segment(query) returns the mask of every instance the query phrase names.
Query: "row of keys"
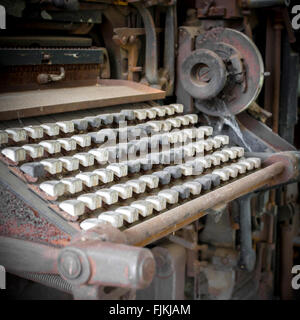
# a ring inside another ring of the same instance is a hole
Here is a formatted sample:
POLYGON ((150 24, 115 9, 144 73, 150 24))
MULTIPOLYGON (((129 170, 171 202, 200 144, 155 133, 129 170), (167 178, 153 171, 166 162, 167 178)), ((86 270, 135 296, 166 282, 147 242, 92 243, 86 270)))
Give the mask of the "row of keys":
MULTIPOLYGON (((183 172, 179 166, 174 166, 172 167, 168 167, 161 171, 148 175, 142 176, 138 179, 134 180, 130 180, 125 183, 114 185, 107 189, 101 189, 93 193, 89 193, 84 195, 80 195, 76 200, 67 200, 60 203, 60 208, 71 215, 79 215, 83 214, 85 210, 78 203, 78 201, 84 202, 88 209, 95 210, 101 207, 103 200, 108 206, 118 202, 119 198, 124 200, 132 198, 133 194, 141 194, 145 192, 146 188, 151 189, 156 189, 159 185, 164 186, 170 184, 172 179, 179 179, 183 174, 183 172), (95 194, 102 198, 101 201, 96 199, 95 194), (73 209, 69 210, 71 204, 73 209), (64 208, 67 203, 67 209, 64 208)), ((226 181, 230 178, 236 178, 238 174, 241 174, 254 168, 254 162, 257 167, 259 159, 254 160, 252 159, 244 159, 242 160, 248 162, 252 167, 250 167, 240 163, 238 167, 233 164, 222 169, 222 173, 217 170, 212 171, 212 179, 208 181, 206 176, 198 178, 198 182, 201 182, 204 190, 210 189, 212 182, 216 187, 216 183, 220 184, 220 180, 226 181), (228 179, 225 180, 223 176, 224 172, 228 175, 228 179)), ((202 170, 197 171, 195 175, 200 175, 204 169, 202 166, 202 170)), ((181 194, 177 186, 170 188, 176 190, 181 194)), ((197 188, 195 188, 194 193, 196 195, 197 188)), ((183 200, 184 193, 180 196, 183 200)), ((56 182, 57 187, 60 182, 56 182)), ((196 186, 190 185, 191 188, 196 186)))
MULTIPOLYGON (((23 128, 11 128, 1 131, 0 132, 0 144, 6 144, 10 139, 16 143, 26 141, 29 136, 32 139, 42 139, 45 134, 50 137, 54 137, 63 134, 70 134, 76 131, 87 131, 89 127, 93 129, 97 129, 101 127, 102 124, 107 125, 114 123, 119 123, 127 120, 131 121, 136 119, 139 120, 144 120, 148 119, 151 120, 160 117, 168 116, 183 112, 183 105, 179 104, 174 104, 169 106, 155 107, 146 109, 134 110, 123 110, 119 113, 107 114, 86 117, 82 119, 77 119, 66 121, 59 121, 55 123, 48 123, 37 125, 27 126, 23 128)), ((186 118, 184 118, 184 119, 186 123, 186 118)))
MULTIPOLYGON (((168 204, 177 204, 181 199, 184 200, 194 196, 200 195, 202 190, 209 190, 213 187, 219 186, 222 180, 220 175, 216 173, 211 173, 187 182, 181 185, 175 186, 169 189, 164 189, 154 196, 149 196, 142 200, 134 201, 130 205, 117 208, 113 211, 102 212, 97 218, 91 218, 83 220, 80 225, 81 229, 87 230, 96 226, 102 223, 108 223, 117 228, 123 227, 124 221, 130 224, 139 220, 139 216, 146 217, 152 215, 153 211, 160 212, 166 210, 168 204)), ((252 158, 250 159, 246 159, 240 160, 239 169, 237 174, 233 173, 232 169, 234 165, 233 164, 222 169, 223 170, 231 173, 231 177, 234 178, 244 171, 240 169, 244 166, 245 170, 250 171, 258 167, 260 163, 260 159, 256 158, 252 158)))
MULTIPOLYGON (((103 129, 99 131, 86 134, 82 134, 74 135, 69 138, 62 138, 55 140, 46 140, 42 141, 37 144, 28 144, 21 147, 9 147, 5 148, 0 152, 14 162, 21 162, 26 160, 26 155, 33 160, 44 157, 46 151, 50 155, 54 155, 59 153, 63 150, 65 152, 71 152, 77 150, 78 146, 82 148, 87 148, 91 146, 92 142, 96 144, 104 143, 107 138, 109 142, 115 143, 118 137, 122 139, 126 138, 130 140, 143 136, 142 132, 147 136, 147 128, 144 126, 150 126, 155 132, 166 131, 170 131, 173 125, 168 122, 173 120, 169 119, 165 121, 157 121, 149 122, 140 126, 128 127, 117 129, 103 129), (171 124, 165 130, 162 129, 168 124, 171 124)), ((212 134, 212 127, 201 127, 197 129, 196 128, 186 129, 180 134, 176 132, 171 132, 167 135, 163 135, 154 139, 155 135, 151 141, 157 141, 157 139, 161 141, 167 140, 171 143, 176 143, 172 141, 179 140, 181 135, 183 140, 187 140, 191 135, 198 139, 202 139, 204 135, 208 136, 212 134)), ((183 118, 191 117, 194 121, 198 121, 198 115, 185 115, 183 118)), ((151 138, 143 137, 144 141, 151 138)))
MULTIPOLYGON (((186 157, 203 156, 204 150, 209 151, 216 147, 218 148, 227 144, 229 140, 223 139, 224 136, 216 136, 209 141, 205 140, 197 142, 194 142, 184 146, 157 153, 153 153, 147 154, 145 158, 141 158, 137 160, 126 161, 115 164, 111 164, 106 168, 113 167, 116 172, 113 173, 119 177, 119 178, 125 176, 118 173, 126 164, 127 170, 131 173, 136 173, 142 170, 146 171, 151 170, 153 164, 159 164, 182 163, 186 157)), ((45 175, 45 171, 52 175, 60 173, 64 170, 70 172, 79 170, 79 165, 86 167, 94 166, 95 158, 99 164, 106 164, 110 156, 108 150, 104 149, 97 149, 84 153, 78 153, 71 157, 63 157, 56 159, 47 159, 43 160, 39 163, 28 163, 21 166, 21 170, 32 177, 39 178, 45 175)), ((215 165, 219 165, 221 160, 227 162, 229 158, 233 160, 237 157, 241 157, 244 153, 244 149, 239 147, 233 147, 217 151, 209 156, 215 165)), ((85 172, 86 175, 92 173, 85 172)))

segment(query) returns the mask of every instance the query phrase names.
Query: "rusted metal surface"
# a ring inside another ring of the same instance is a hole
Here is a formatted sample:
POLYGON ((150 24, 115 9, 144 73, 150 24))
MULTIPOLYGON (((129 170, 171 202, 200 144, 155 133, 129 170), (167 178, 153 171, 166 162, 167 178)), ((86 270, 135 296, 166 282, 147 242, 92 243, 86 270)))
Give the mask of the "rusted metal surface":
POLYGON ((21 92, 9 94, 0 94, 0 120, 6 120, 57 113, 68 112, 78 110, 117 105, 120 104, 154 100, 165 98, 165 92, 163 91, 130 81, 116 80, 99 80, 98 85, 94 86, 74 88, 55 89, 21 92))
POLYGON ((239 123, 242 132, 247 143, 251 145, 253 151, 273 151, 277 152, 284 151, 295 151, 296 148, 283 139, 264 124, 250 116, 245 112, 237 115, 237 119, 239 123))
MULTIPOLYGON (((237 114, 245 110, 258 96, 263 85, 264 75, 264 67, 261 55, 255 44, 244 34, 233 29, 225 28, 214 28, 196 37, 196 52, 201 49, 205 49, 213 51, 219 58, 225 62, 227 74, 225 81, 220 90, 212 91, 209 97, 200 97, 195 96, 196 100, 196 105, 199 110, 213 116, 217 116, 225 112, 223 105, 227 106, 231 113, 237 114), (226 63, 230 61, 230 68, 226 63)), ((223 76, 218 74, 217 70, 221 68, 209 65, 199 57, 198 62, 194 60, 194 66, 203 64, 208 66, 209 78, 209 83, 206 80, 205 87, 210 89, 211 83, 218 83, 223 76)), ((190 76, 189 69, 180 71, 190 76)))
POLYGON ((219 204, 227 203, 233 200, 258 188, 276 181, 277 176, 283 172, 284 168, 284 163, 280 162, 276 162, 268 167, 260 170, 226 186, 220 188, 198 198, 166 212, 150 220, 128 229, 124 231, 124 233, 128 239, 128 243, 139 246, 143 246, 165 236, 170 233, 175 231, 207 214, 205 211, 206 210, 219 204))
POLYGON ((5 236, 9 236, 25 240, 35 241, 55 245, 66 245, 70 240, 70 235, 69 235, 61 230, 56 226, 49 222, 36 211, 27 206, 25 203, 10 192, 0 184, 0 200, 1 204, 0 217, 0 235, 5 236))

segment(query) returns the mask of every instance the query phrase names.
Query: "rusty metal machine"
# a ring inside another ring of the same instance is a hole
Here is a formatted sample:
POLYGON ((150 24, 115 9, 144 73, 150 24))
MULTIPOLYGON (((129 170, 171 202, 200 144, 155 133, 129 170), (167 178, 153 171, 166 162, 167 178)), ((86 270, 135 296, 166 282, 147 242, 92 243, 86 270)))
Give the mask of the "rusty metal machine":
POLYGON ((291 299, 297 297, 291 286, 292 268, 299 258, 299 208, 298 189, 300 157, 297 136, 299 57, 300 47, 297 32, 292 28, 289 1, 223 0, 130 0, 124 1, 102 0, 17 0, 0 2, 6 11, 6 30, 0 30, 0 263, 7 271, 7 293, 12 298, 107 299, 192 299, 201 300, 224 299, 291 299))

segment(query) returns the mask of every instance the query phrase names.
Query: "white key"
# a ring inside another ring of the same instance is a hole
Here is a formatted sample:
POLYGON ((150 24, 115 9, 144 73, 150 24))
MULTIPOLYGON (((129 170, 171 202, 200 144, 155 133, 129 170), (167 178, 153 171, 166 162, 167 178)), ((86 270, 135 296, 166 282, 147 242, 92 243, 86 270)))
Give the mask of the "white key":
POLYGON ((90 153, 94 156, 95 160, 99 163, 104 163, 108 162, 109 157, 109 153, 106 149, 102 149, 98 148, 100 149, 93 149, 88 151, 88 153, 90 153))
POLYGON ((132 223, 139 220, 139 213, 137 209, 133 207, 129 206, 125 206, 116 209, 115 212, 120 213, 123 217, 123 219, 129 223, 132 223))
POLYGON ((86 231, 90 229, 99 225, 103 224, 103 221, 100 220, 96 218, 89 218, 84 220, 80 223, 80 227, 81 229, 86 231))
POLYGON ((183 132, 189 139, 193 139, 196 138, 197 129, 195 128, 187 128, 189 129, 184 129, 183 132))
POLYGON ((216 166, 220 165, 221 161, 221 157, 217 155, 213 154, 214 155, 206 155, 205 158, 206 159, 210 160, 214 166, 216 166))
POLYGON ((0 144, 4 144, 8 143, 8 133, 4 131, 0 131, 0 144))
POLYGON ((196 149, 193 144, 189 144, 182 147, 182 148, 184 152, 184 155, 188 157, 191 157, 195 155, 195 153, 196 149))
POLYGON ((244 174, 247 170, 247 169, 246 165, 239 163, 235 163, 231 165, 230 166, 230 167, 237 168, 240 174, 244 174))
POLYGON ((154 109, 150 108, 152 109, 146 109, 145 108, 148 119, 155 119, 157 115, 157 113, 154 109))
POLYGON ((25 132, 26 130, 27 135, 33 139, 39 139, 43 138, 44 132, 43 128, 40 126, 26 126, 28 127, 24 127, 25 132))
POLYGON ((222 152, 224 152, 228 154, 230 159, 236 159, 237 157, 237 151, 233 150, 230 148, 224 148, 223 147, 222 152))
POLYGON ((161 107, 164 108, 166 112, 167 115, 170 116, 175 114, 175 108, 172 106, 165 106, 161 107))
POLYGON ((179 194, 176 190, 166 189, 168 190, 163 190, 158 193, 158 196, 160 196, 166 199, 166 202, 170 204, 174 204, 178 203, 179 194))
POLYGON ((39 163, 43 164, 45 170, 51 174, 57 174, 62 172, 62 162, 60 160, 56 159, 46 159, 44 160, 43 160, 39 163))
POLYGON ((97 169, 93 171, 93 172, 98 175, 100 181, 105 184, 112 182, 113 182, 114 178, 114 174, 113 171, 106 169, 97 169))
POLYGON ((254 165, 254 168, 260 168, 261 166, 261 159, 259 158, 247 158, 247 161, 251 161, 254 165))
POLYGON ((191 124, 197 124, 198 122, 198 115, 196 114, 189 114, 184 116, 184 117, 188 118, 191 124))
POLYGON ((204 140, 201 142, 204 146, 205 151, 211 151, 213 148, 213 144, 211 140, 210 142, 208 138, 207 140, 204 140))
POLYGON ((220 179, 223 181, 228 181, 230 176, 230 174, 228 170, 220 169, 215 169, 212 173, 220 176, 220 179))
POLYGON ((214 137, 214 139, 219 140, 222 145, 228 145, 229 143, 229 136, 223 135, 218 135, 214 137))
POLYGON ((60 153, 61 151, 61 146, 59 142, 55 140, 43 140, 45 141, 41 141, 39 144, 50 154, 60 153))
POLYGON ((186 135, 183 131, 178 131, 174 133, 177 134, 178 138, 178 142, 185 143, 188 139, 187 133, 186 135))
POLYGON ((137 109, 139 110, 134 110, 134 114, 137 119, 140 120, 145 120, 147 117, 147 113, 145 109, 137 109))
POLYGON ((122 199, 128 199, 132 197, 133 191, 132 187, 130 185, 124 184, 116 184, 111 187, 112 190, 114 190, 118 192, 118 196, 122 199))
POLYGON ((229 156, 228 154, 221 151, 217 151, 213 153, 214 156, 218 156, 220 157, 222 162, 227 162, 229 160, 229 156))
POLYGON ((92 193, 87 193, 89 194, 84 194, 79 196, 77 199, 77 200, 82 201, 85 205, 85 206, 91 210, 95 210, 101 207, 102 205, 102 199, 98 194, 92 193))
POLYGON ((193 145, 197 154, 200 155, 198 154, 202 154, 204 153, 205 145, 203 142, 204 141, 201 141, 193 143, 193 145))
POLYGON ((113 171, 114 175, 120 178, 128 175, 128 166, 126 164, 120 163, 116 163, 112 164, 111 163, 108 167, 107 165, 107 169, 113 171))
POLYGON ((161 211, 166 209, 166 199, 160 196, 150 196, 145 199, 145 200, 149 202, 153 205, 153 208, 157 211, 161 211))
POLYGON ((77 144, 75 140, 71 138, 63 138, 56 140, 61 144, 61 148, 62 148, 67 151, 71 151, 76 150, 77 146, 77 144))
POLYGON ((63 164, 63 168, 67 170, 68 171, 74 171, 79 169, 79 160, 73 157, 60 157, 59 159, 62 163, 63 164))
POLYGON ((213 148, 217 149, 220 148, 222 143, 220 139, 210 138, 209 138, 205 141, 207 142, 211 142, 213 146, 213 148))
POLYGON ((83 185, 82 180, 81 180, 77 178, 72 177, 68 178, 65 178, 60 181, 65 185, 65 190, 71 194, 73 194, 81 192, 83 189, 83 185))
POLYGON ((72 136, 72 140, 73 138, 79 146, 84 147, 89 147, 91 144, 91 136, 86 134, 79 134, 81 135, 76 135, 72 136))
POLYGON ((179 119, 175 118, 171 118, 167 119, 164 121, 171 124, 171 127, 177 128, 181 127, 181 121, 179 119))
POLYGON ((203 130, 201 126, 200 128, 196 128, 196 136, 197 140, 202 139, 203 139, 205 135, 205 131, 206 131, 204 128, 203 130))
POLYGON ((23 148, 19 147, 9 147, 2 150, 1 153, 8 158, 13 161, 16 162, 24 161, 26 157, 26 152, 23 148))
POLYGON ((239 157, 243 157, 244 155, 244 148, 240 147, 231 147, 231 149, 237 152, 237 156, 239 157))
POLYGON ((199 195, 201 193, 202 185, 199 183, 195 181, 190 181, 185 183, 182 185, 188 188, 189 188, 191 194, 194 195, 199 195))
POLYGON ((178 113, 183 113, 184 108, 183 104, 170 104, 170 106, 174 108, 177 114, 178 113))
POLYGON ((99 181, 98 175, 92 172, 82 172, 78 174, 77 173, 76 178, 82 180, 83 184, 90 188, 98 185, 99 181))
POLYGON ((108 212, 101 213, 98 217, 99 220, 102 221, 109 222, 113 227, 118 228, 119 228, 123 226, 123 215, 114 211, 106 211, 108 212))
POLYGON ((163 126, 162 122, 158 121, 151 121, 147 122, 147 125, 150 125, 152 128, 154 132, 160 132, 162 130, 162 126, 163 126))
POLYGON ((189 125, 190 121, 191 120, 187 117, 182 116, 178 116, 174 119, 178 119, 180 121, 182 126, 185 126, 189 125))
POLYGON ((85 207, 84 203, 78 200, 68 200, 61 202, 59 205, 60 209, 66 212, 70 215, 75 217, 83 215, 85 211, 85 207))
POLYGON ((158 107, 152 107, 154 108, 150 108, 155 111, 159 117, 164 117, 166 114, 166 110, 164 108, 158 107))
POLYGON ((202 130, 203 130, 205 135, 207 136, 207 137, 212 135, 213 133, 213 127, 209 126, 202 126, 198 128, 202 130))
POLYGON ((212 163, 210 159, 204 157, 201 157, 197 158, 193 161, 196 162, 200 163, 202 164, 205 169, 206 167, 206 169, 211 167, 212 165, 212 163))
POLYGON ((232 167, 233 166, 228 166, 224 168, 223 169, 223 170, 227 170, 228 171, 231 178, 235 178, 237 177, 239 172, 238 168, 232 167))
POLYGON ((139 214, 144 217, 146 217, 152 215, 153 211, 153 207, 152 203, 144 200, 139 200, 134 202, 133 202, 129 205, 132 207, 137 209, 139 214))
POLYGON ((9 137, 11 139, 15 142, 25 141, 27 137, 26 131, 24 129, 20 128, 10 128, 5 130, 9 137))
POLYGON ((250 161, 247 160, 249 159, 241 159, 236 163, 245 165, 248 171, 253 170, 254 166, 254 162, 250 161))
POLYGON ((101 189, 95 192, 101 196, 103 202, 109 205, 113 204, 118 202, 118 192, 114 190, 110 189, 101 189))
POLYGON ((59 126, 57 124, 53 123, 44 123, 46 124, 41 124, 41 126, 44 130, 45 133, 49 136, 54 136, 59 135, 59 126))
POLYGON ((38 144, 31 144, 29 145, 24 145, 23 147, 32 159, 43 157, 44 153, 44 147, 38 144))
POLYGON ((58 121, 60 122, 56 122, 56 123, 59 127, 62 132, 65 133, 70 133, 74 132, 74 125, 72 121, 58 121))
POLYGON ((162 131, 167 132, 171 131, 172 127, 172 123, 169 121, 162 121, 162 131))
POLYGON ((175 144, 178 142, 179 138, 178 132, 170 132, 166 133, 166 134, 168 138, 170 143, 175 144))
POLYGON ((144 181, 140 180, 130 180, 126 182, 126 185, 128 185, 133 188, 132 189, 134 193, 139 194, 144 193, 146 190, 146 183, 144 181))
POLYGON ((140 177, 139 176, 139 181, 140 180, 146 183, 146 186, 151 189, 157 188, 159 184, 159 178, 157 176, 151 175, 144 175, 140 177))
POLYGON ((92 154, 88 153, 78 153, 72 156, 77 159, 78 159, 80 164, 85 167, 93 166, 94 164, 94 156, 92 154))
POLYGON ((187 164, 182 164, 178 166, 180 167, 182 171, 182 175, 185 176, 191 176, 193 173, 193 166, 191 164, 185 163, 187 164))
POLYGON ((46 181, 40 184, 40 189, 42 190, 49 195, 53 197, 58 197, 63 195, 65 191, 65 186, 62 182, 58 181, 46 181))

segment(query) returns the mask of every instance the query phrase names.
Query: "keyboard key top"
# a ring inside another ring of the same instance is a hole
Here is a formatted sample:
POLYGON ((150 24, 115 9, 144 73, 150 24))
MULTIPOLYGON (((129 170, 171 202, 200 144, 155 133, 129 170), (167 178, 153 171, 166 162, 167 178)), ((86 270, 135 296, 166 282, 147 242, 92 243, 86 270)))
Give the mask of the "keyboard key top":
POLYGON ((75 171, 79 169, 79 160, 73 157, 61 157, 58 159, 62 162, 63 168, 67 170, 68 171, 75 171))
POLYGON ((64 149, 66 151, 72 151, 76 150, 77 146, 77 144, 75 140, 71 138, 60 138, 62 139, 57 139, 57 140, 60 144, 62 149, 64 149))
POLYGON ((100 221, 104 221, 110 223, 113 227, 118 228, 122 227, 123 225, 123 215, 114 211, 106 211, 108 212, 104 212, 99 215, 98 218, 100 221))
POLYGON ((90 209, 91 210, 95 210, 101 207, 102 205, 102 199, 98 194, 92 193, 87 193, 89 194, 84 194, 79 196, 77 199, 78 200, 84 203, 86 207, 90 209))
POLYGON ((9 159, 15 162, 17 162, 24 161, 26 158, 26 153, 25 149, 24 149, 20 147, 9 147, 2 150, 1 153, 9 159))
POLYGON ((111 189, 117 191, 118 195, 121 199, 127 199, 132 198, 133 193, 133 189, 130 185, 126 184, 118 184, 111 186, 111 189))
POLYGON ((78 174, 77 173, 76 178, 82 180, 83 184, 90 188, 93 187, 97 186, 99 183, 99 179, 98 175, 92 172, 82 172, 78 174))
POLYGON ((107 205, 111 205, 118 202, 118 192, 112 189, 101 189, 95 192, 100 196, 101 196, 103 202, 107 204, 107 205))
POLYGON ((23 145, 23 149, 25 149, 28 155, 33 159, 39 158, 43 157, 44 153, 44 147, 38 144, 31 144, 29 145, 23 145))
POLYGON ((65 185, 65 189, 68 193, 73 194, 75 194, 81 192, 83 189, 83 185, 82 180, 77 178, 71 177, 62 179, 61 178, 61 182, 65 185))
POLYGON ((47 194, 53 197, 58 197, 63 195, 65 191, 65 186, 62 182, 58 181, 46 181, 42 183, 39 186, 41 190, 42 190, 47 194))
POLYGON ((61 202, 59 205, 60 209, 66 212, 70 215, 75 217, 83 215, 85 211, 85 207, 84 203, 78 200, 68 200, 61 202))
POLYGON ((61 145, 58 141, 54 140, 44 140, 39 143, 44 149, 45 150, 50 154, 60 153, 61 151, 61 145))
POLYGON ((139 200, 131 203, 130 206, 138 210, 138 212, 141 216, 146 217, 152 215, 153 211, 153 206, 151 202, 144 200, 139 200))
POLYGON ((44 123, 46 124, 41 124, 41 126, 46 134, 49 136, 55 136, 59 135, 59 126, 55 123, 44 123))
POLYGON ((60 160, 56 159, 46 159, 39 162, 44 165, 44 169, 52 175, 57 174, 62 172, 62 167, 63 169, 62 162, 60 160))
POLYGON ((26 141, 27 135, 25 130, 21 128, 10 128, 5 130, 8 135, 9 138, 16 142, 26 141))
POLYGON ((125 206, 116 209, 115 212, 120 213, 123 217, 124 220, 129 223, 132 223, 139 220, 139 211, 135 208, 131 206, 125 206))

